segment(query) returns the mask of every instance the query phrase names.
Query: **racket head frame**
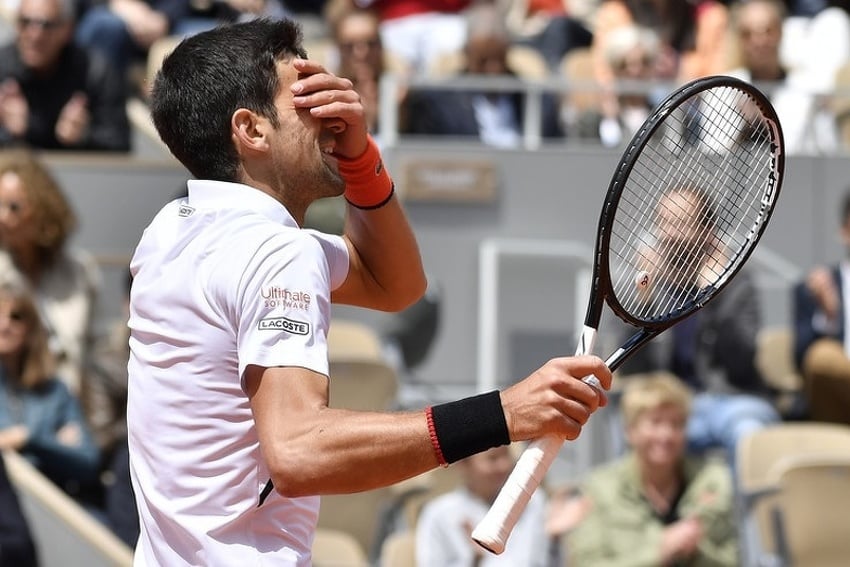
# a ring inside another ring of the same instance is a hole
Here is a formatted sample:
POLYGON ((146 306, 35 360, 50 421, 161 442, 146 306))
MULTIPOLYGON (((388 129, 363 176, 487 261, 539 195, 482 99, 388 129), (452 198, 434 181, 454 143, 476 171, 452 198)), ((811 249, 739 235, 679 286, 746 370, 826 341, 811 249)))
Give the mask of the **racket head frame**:
MULTIPOLYGON (((697 79, 688 83, 665 98, 656 108, 633 137, 624 151, 611 179, 601 212, 597 229, 591 287, 591 300, 588 305, 585 320, 585 327, 598 328, 605 302, 612 312, 625 322, 641 329, 617 351, 622 354, 631 353, 664 330, 692 314, 716 296, 743 266, 763 234, 778 198, 784 176, 785 160, 783 132, 776 112, 766 95, 750 84, 734 77, 721 75, 697 79), (705 290, 695 299, 664 317, 653 319, 638 319, 622 305, 615 294, 610 274, 609 257, 614 220, 627 180, 646 146, 671 113, 700 92, 719 87, 730 87, 746 93, 759 109, 771 139, 771 165, 762 197, 760 212, 749 233, 749 243, 738 251, 739 256, 717 284, 705 290)), ((616 355, 609 360, 616 367, 626 359, 616 355)))

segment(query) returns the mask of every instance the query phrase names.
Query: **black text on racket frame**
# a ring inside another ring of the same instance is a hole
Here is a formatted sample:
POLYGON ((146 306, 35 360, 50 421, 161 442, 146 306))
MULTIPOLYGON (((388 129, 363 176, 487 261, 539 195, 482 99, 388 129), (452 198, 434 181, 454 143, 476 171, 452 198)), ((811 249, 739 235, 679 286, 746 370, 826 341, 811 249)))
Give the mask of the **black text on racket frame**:
MULTIPOLYGON (((628 144, 614 173, 602 207, 596 237, 590 298, 575 355, 591 354, 605 303, 622 320, 639 329, 605 361, 613 372, 645 343, 710 302, 739 272, 763 234, 777 202, 784 174, 784 141, 776 112, 764 94, 748 83, 725 75, 698 79, 680 87, 659 104, 628 144), (696 218, 687 218, 689 209, 670 205, 666 210, 679 223, 661 237, 651 235, 662 200, 677 192, 693 192, 695 205, 704 197, 704 207, 696 218), (664 299, 660 308, 647 310, 641 285, 664 299), (658 273, 640 271, 642 260, 658 273), (612 257, 618 264, 612 269, 612 257)), ((494 553, 502 553, 512 529, 564 442, 554 435, 533 441, 524 452, 484 519, 476 527, 471 537, 483 547, 494 553)), ((600 384, 592 375, 583 380, 599 388, 600 384)))

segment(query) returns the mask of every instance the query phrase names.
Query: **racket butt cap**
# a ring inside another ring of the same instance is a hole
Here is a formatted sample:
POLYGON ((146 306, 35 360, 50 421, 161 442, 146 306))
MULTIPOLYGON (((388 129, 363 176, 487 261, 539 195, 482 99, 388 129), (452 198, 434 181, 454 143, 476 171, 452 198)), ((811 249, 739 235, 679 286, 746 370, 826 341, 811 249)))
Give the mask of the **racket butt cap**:
POLYGON ((471 538, 481 547, 489 552, 497 555, 502 553, 505 548, 504 543, 497 540, 479 535, 478 536, 474 531, 471 538))

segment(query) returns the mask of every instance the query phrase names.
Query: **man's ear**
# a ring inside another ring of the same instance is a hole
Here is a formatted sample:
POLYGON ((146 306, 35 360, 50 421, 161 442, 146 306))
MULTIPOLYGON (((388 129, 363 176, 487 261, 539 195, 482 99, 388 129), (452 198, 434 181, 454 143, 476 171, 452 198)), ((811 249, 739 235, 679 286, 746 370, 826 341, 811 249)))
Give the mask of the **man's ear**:
POLYGON ((244 108, 239 108, 233 114, 231 120, 232 135, 238 151, 255 151, 262 152, 267 150, 269 146, 269 142, 267 134, 271 126, 268 120, 251 110, 244 108))

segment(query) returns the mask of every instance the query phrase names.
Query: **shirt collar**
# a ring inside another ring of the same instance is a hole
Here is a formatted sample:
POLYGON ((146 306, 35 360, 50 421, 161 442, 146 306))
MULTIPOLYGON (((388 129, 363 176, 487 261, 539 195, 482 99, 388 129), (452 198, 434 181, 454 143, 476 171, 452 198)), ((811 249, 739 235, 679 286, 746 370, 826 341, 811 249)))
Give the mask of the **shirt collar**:
POLYGON ((210 209, 244 210, 261 214, 276 222, 292 227, 298 228, 296 221, 282 203, 260 190, 247 185, 236 183, 206 180, 188 180, 188 204, 192 207, 210 209))

